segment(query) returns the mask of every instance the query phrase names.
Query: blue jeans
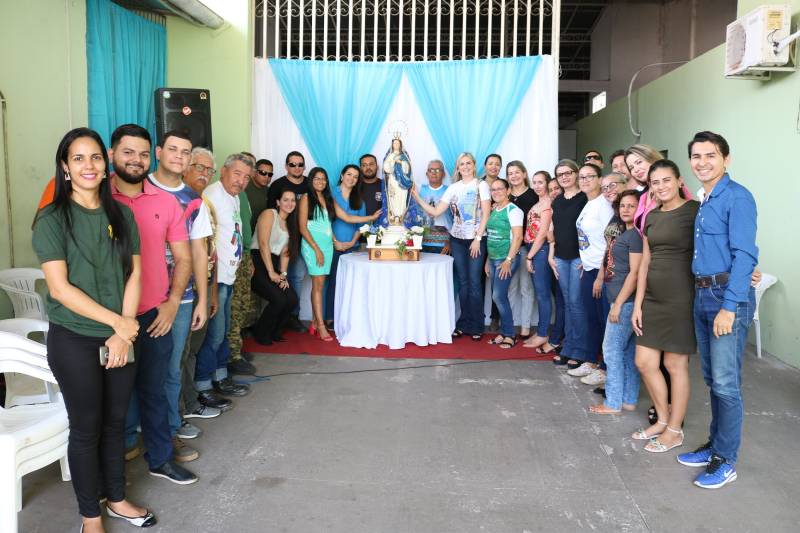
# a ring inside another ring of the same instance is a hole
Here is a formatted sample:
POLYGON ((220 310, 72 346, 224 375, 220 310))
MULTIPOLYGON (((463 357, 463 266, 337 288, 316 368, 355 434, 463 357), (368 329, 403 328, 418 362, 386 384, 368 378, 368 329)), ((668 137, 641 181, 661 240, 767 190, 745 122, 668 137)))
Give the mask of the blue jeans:
POLYGON ((302 290, 304 281, 308 271, 304 260, 299 255, 289 263, 287 273, 287 280, 290 286, 294 290, 298 297, 298 303, 293 310, 289 313, 297 317, 300 311, 299 299, 302 298, 302 290))
POLYGON ((227 335, 230 326, 231 312, 231 298, 233 286, 218 282, 218 312, 209 321, 205 338, 196 356, 195 381, 195 387, 198 392, 212 390, 212 381, 219 381, 228 377, 227 364, 230 357, 230 352, 227 335))
POLYGON ((175 435, 182 422, 179 406, 179 402, 181 391, 181 365, 184 348, 189 336, 193 309, 193 302, 180 303, 171 331, 173 343, 173 349, 169 361, 169 366, 165 384, 167 400, 169 407, 169 422, 171 435, 175 435))
POLYGON ((505 259, 492 259, 488 260, 492 286, 492 298, 497 306, 500 317, 500 333, 505 337, 515 337, 515 332, 513 315, 508 295, 509 287, 513 277, 519 265, 519 255, 517 254, 511 263, 509 275, 504 279, 500 279, 499 275, 501 266, 505 259))
POLYGON ((619 310, 619 323, 607 322, 602 346, 604 358, 607 368, 605 391, 606 396, 605 405, 612 409, 619 410, 623 404, 635 405, 638 400, 640 384, 640 376, 635 364, 634 358, 636 345, 632 327, 631 319, 634 303, 630 301, 623 304, 619 310))
MULTIPOLYGON (((544 243, 540 249, 534 256, 532 261, 534 272, 531 276, 537 304, 539 318, 537 328, 537 335, 541 337, 548 337, 552 312, 552 295, 553 273, 548 261, 549 243, 544 243)), ((530 252, 530 245, 528 248, 530 252)))
POLYGON ((596 363, 601 351, 609 307, 605 293, 604 286, 600 298, 595 298, 592 293, 594 283, 599 272, 598 268, 590 270, 584 270, 580 281, 581 303, 585 313, 586 335, 584 348, 587 355, 583 360, 589 362, 596 363))
POLYGON ((484 329, 483 298, 483 292, 482 275, 484 262, 486 258, 486 239, 481 239, 480 250, 480 255, 474 259, 470 255, 470 247, 473 241, 468 239, 461 239, 450 237, 451 251, 454 261, 454 273, 459 283, 459 298, 461 313, 455 327, 469 335, 482 334, 484 329))
POLYGON ((563 294, 559 284, 551 270, 551 279, 552 289, 555 305, 555 321, 550 332, 549 342, 552 344, 560 344, 563 342, 565 327, 565 306, 563 294))
POLYGON ((732 464, 736 463, 741 440, 743 416, 743 401, 741 391, 741 375, 742 361, 748 330, 752 322, 755 309, 755 290, 750 288, 748 303, 738 303, 731 333, 716 338, 713 333, 713 322, 722 306, 724 293, 727 285, 716 285, 710 288, 696 289, 694 304, 694 322, 704 381, 710 388, 711 421, 710 426, 710 440, 713 451, 732 464))
POLYGON ((324 318, 327 320, 334 320, 336 281, 336 277, 338 270, 338 263, 341 256, 352 252, 352 249, 342 252, 335 249, 332 257, 331 268, 330 272, 326 279, 324 294, 325 294, 325 301, 324 318))
POLYGON ((135 443, 137 426, 141 426, 143 442, 146 449, 145 458, 151 471, 172 460, 173 448, 169 422, 169 410, 165 384, 173 347, 172 335, 168 334, 160 337, 151 337, 146 331, 158 315, 155 308, 137 316, 140 332, 134 344, 136 363, 136 380, 126 419, 126 444, 129 448, 135 443))
POLYGON ((578 361, 595 360, 596 356, 588 353, 586 349, 587 335, 586 313, 581 300, 581 293, 580 280, 582 271, 580 258, 567 260, 556 257, 555 261, 559 277, 558 281, 564 298, 565 308, 565 335, 561 352, 565 356, 578 361))

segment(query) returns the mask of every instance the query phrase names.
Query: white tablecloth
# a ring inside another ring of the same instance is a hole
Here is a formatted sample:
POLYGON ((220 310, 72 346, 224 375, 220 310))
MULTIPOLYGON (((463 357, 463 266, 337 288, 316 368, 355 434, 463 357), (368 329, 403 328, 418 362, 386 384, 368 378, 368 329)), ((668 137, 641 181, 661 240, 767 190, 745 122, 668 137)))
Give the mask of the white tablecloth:
POLYGON ((402 349, 409 341, 421 346, 439 343, 452 343, 451 335, 455 325, 455 311, 453 287, 453 260, 451 256, 423 253, 420 261, 369 261, 366 251, 342 255, 339 261, 336 283, 335 311, 334 316, 336 337, 342 346, 361 348, 374 348, 379 344, 387 345, 393 349, 402 349))

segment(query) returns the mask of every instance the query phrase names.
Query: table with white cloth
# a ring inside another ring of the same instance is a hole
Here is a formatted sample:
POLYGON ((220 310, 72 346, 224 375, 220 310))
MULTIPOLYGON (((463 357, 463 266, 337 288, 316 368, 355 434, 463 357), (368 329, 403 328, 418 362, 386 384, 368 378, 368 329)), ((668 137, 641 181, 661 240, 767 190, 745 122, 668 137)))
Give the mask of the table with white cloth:
POLYGON ((366 251, 342 255, 339 260, 336 284, 334 320, 336 337, 341 346, 359 348, 375 348, 379 343, 394 349, 402 349, 408 341, 421 346, 439 343, 452 343, 451 334, 455 327, 455 310, 453 280, 453 258, 446 255, 422 253, 420 261, 370 261, 366 251))

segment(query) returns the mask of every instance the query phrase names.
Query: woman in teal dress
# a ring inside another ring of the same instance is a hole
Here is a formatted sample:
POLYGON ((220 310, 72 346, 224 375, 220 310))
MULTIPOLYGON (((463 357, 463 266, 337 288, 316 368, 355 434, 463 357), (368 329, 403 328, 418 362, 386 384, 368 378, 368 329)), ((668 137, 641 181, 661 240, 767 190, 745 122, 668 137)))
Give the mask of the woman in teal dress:
POLYGON ((299 224, 302 237, 301 246, 301 253, 312 279, 311 301, 312 305, 312 321, 308 332, 325 341, 333 340, 324 323, 323 306, 323 296, 326 278, 330 271, 334 248, 334 237, 331 223, 338 218, 348 223, 361 224, 374 221, 380 215, 381 210, 370 216, 350 216, 333 201, 327 173, 322 167, 315 167, 308 173, 308 193, 301 197, 299 209, 299 224))

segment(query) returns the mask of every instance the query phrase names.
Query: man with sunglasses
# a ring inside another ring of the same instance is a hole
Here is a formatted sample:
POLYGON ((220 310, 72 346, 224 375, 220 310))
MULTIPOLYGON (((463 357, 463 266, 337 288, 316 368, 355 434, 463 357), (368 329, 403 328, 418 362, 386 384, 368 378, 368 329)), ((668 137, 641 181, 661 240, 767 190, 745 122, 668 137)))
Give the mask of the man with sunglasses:
POLYGON ((596 165, 602 170, 604 166, 603 158, 600 152, 596 150, 590 150, 586 152, 583 160, 584 164, 590 163, 596 165))
MULTIPOLYGON (((295 192, 298 203, 300 199, 307 191, 307 178, 304 174, 305 162, 303 154, 297 151, 292 151, 287 154, 285 162, 286 175, 271 183, 268 194, 268 206, 273 207, 286 189, 295 192)), ((291 287, 298 295, 302 294, 302 286, 307 273, 305 263, 299 256, 289 263, 287 279, 291 287)), ((306 329, 299 320, 299 306, 292 311, 286 325, 291 329, 300 332, 306 329)))
POLYGON ((248 199, 252 214, 251 221, 251 229, 254 230, 257 221, 260 214, 269 207, 268 202, 268 195, 270 183, 273 176, 273 165, 271 161, 267 159, 261 159, 256 162, 256 172, 254 172, 252 181, 245 190, 248 199))

